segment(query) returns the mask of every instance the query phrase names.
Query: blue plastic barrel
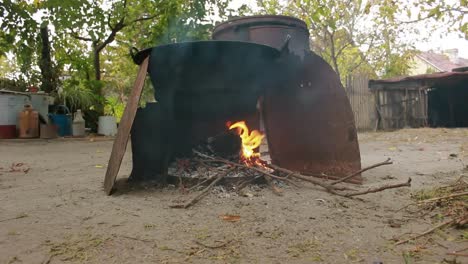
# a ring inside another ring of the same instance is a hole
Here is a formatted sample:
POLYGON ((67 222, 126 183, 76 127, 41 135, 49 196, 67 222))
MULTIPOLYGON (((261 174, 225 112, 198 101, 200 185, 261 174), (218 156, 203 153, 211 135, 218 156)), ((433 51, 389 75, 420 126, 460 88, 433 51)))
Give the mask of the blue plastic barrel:
POLYGON ((68 136, 72 134, 71 129, 72 122, 72 118, 71 114, 69 110, 66 106, 61 105, 59 106, 58 106, 54 112, 54 113, 49 114, 49 118, 51 119, 53 124, 57 125, 58 129, 58 136, 68 136), (57 109, 63 109, 64 114, 57 114, 57 109))

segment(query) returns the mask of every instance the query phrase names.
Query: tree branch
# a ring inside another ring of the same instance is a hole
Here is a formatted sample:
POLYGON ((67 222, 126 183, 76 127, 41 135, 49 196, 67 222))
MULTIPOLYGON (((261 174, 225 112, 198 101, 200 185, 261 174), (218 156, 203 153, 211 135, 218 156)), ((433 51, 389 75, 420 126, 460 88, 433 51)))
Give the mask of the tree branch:
POLYGON ((120 31, 127 25, 124 23, 125 17, 122 17, 118 23, 113 27, 110 26, 112 30, 108 37, 107 37, 105 41, 96 46, 96 52, 99 52, 106 47, 106 46, 114 41, 117 34, 120 31))
POLYGON ((71 36, 76 39, 84 41, 91 42, 93 41, 93 39, 85 37, 82 37, 80 36, 76 33, 72 31, 70 34, 70 36, 71 36))
POLYGON ((336 57, 339 57, 345 49, 351 45, 352 43, 352 41, 349 41, 349 42, 343 45, 336 53, 336 57))
POLYGON ((153 16, 143 17, 139 18, 131 21, 129 24, 130 24, 142 21, 150 20, 158 16, 156 15, 151 15, 153 16))

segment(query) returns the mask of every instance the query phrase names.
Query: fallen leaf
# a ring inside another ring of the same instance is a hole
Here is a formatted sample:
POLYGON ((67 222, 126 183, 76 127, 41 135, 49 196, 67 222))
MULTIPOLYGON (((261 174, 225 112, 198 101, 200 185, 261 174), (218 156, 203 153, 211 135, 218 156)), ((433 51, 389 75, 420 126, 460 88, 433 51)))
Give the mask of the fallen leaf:
POLYGON ((222 220, 230 222, 235 222, 240 221, 240 215, 221 215, 219 216, 222 220))
POLYGON ((12 163, 10 167, 9 173, 10 172, 20 172, 23 170, 19 167, 21 167, 25 164, 23 163, 12 163))
POLYGON ((394 151, 398 149, 395 147, 391 147, 387 149, 391 150, 389 151, 394 151))
POLYGON ((250 198, 255 196, 251 193, 249 192, 248 192, 242 192, 241 195, 245 197, 249 197, 250 198))
POLYGON ((22 171, 26 174, 29 172, 30 168, 27 168, 22 171))
POLYGON ((104 166, 100 165, 95 165, 96 168, 104 168, 104 166))

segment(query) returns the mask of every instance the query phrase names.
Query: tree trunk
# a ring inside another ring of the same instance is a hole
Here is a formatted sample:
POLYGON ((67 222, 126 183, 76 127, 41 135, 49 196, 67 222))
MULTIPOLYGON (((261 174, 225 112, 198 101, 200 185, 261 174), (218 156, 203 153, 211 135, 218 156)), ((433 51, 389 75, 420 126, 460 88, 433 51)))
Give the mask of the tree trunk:
POLYGON ((333 65, 332 66, 334 69, 337 75, 340 82, 342 82, 341 77, 341 75, 338 64, 338 59, 336 54, 336 50, 334 38, 334 33, 335 32, 331 33, 328 32, 330 39, 331 46, 330 44, 331 52, 331 60, 333 65))
POLYGON ((42 46, 41 49, 41 56, 39 64, 40 69, 41 73, 41 90, 47 93, 51 93, 56 91, 56 80, 52 63, 51 56, 51 47, 49 39, 48 29, 47 25, 40 28, 40 37, 42 46))
POLYGON ((100 49, 98 48, 98 44, 97 42, 93 42, 93 46, 94 60, 93 62, 95 71, 95 79, 97 80, 101 80, 100 60, 100 49))

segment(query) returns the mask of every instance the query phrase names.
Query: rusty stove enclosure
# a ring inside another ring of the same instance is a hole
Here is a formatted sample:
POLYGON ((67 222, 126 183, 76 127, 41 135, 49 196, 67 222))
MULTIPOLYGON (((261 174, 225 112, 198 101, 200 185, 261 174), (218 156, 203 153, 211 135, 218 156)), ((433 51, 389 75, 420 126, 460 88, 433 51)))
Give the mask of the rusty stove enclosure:
MULTIPOLYGON (((255 16, 235 19, 218 25, 213 32, 213 41, 191 42, 165 45, 145 50, 133 55, 138 65, 146 55, 150 55, 149 73, 155 90, 155 97, 158 102, 138 110, 131 134, 133 158, 133 169, 130 179, 153 179, 166 173, 171 159, 189 154, 192 147, 200 141, 226 130, 225 121, 246 120, 251 128, 259 128, 259 114, 256 107, 258 99, 261 104, 261 111, 265 125, 270 155, 274 164, 306 174, 321 176, 326 175, 344 176, 360 169, 360 155, 353 115, 345 92, 336 74, 326 62, 309 50, 309 34, 306 24, 299 19, 283 16, 255 16)), ((360 183, 363 178, 357 177, 353 182, 360 183)))

